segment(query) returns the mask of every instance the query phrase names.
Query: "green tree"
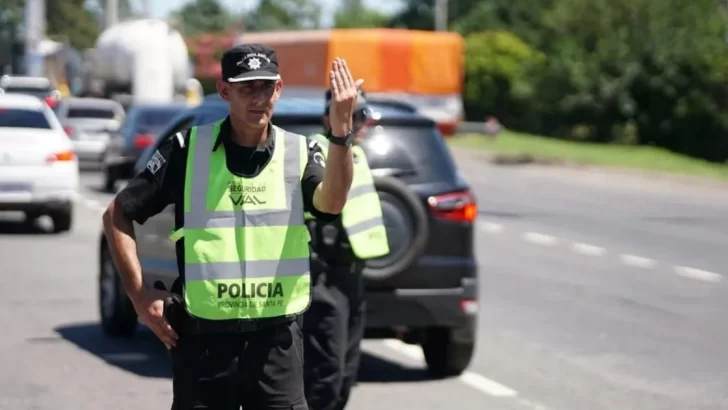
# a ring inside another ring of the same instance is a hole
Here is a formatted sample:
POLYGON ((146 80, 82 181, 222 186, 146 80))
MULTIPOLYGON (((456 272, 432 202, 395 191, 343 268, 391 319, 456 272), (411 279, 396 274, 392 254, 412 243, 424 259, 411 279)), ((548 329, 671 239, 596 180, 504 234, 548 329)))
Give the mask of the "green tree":
POLYGON ((551 62, 539 81, 539 96, 550 123, 546 130, 558 134, 599 141, 619 141, 655 144, 688 154, 718 161, 728 160, 728 119, 724 110, 728 103, 728 74, 726 67, 728 48, 725 41, 726 20, 713 0, 697 0, 690 2, 667 0, 656 2, 648 0, 558 0, 543 19, 553 37, 548 48, 551 62))
POLYGON ((544 44, 548 44, 549 38, 543 24, 543 16, 551 7, 554 0, 542 0, 535 2, 528 0, 490 0, 468 5, 465 9, 466 4, 456 2, 459 6, 461 11, 454 16, 451 28, 465 35, 486 30, 508 30, 530 45, 541 48, 544 44))
MULTIPOLYGON (((405 28, 423 30, 434 30, 434 10, 435 0, 405 0, 403 9, 398 13, 391 17, 388 23, 389 27, 405 28)), ((448 0, 448 24, 451 24, 463 17, 468 15, 478 4, 483 3, 482 0, 448 0)), ((482 31, 489 28, 483 27, 482 31)))
POLYGON ((57 40, 66 42, 78 50, 82 50, 93 47, 94 44, 100 32, 100 28, 97 21, 91 12, 85 8, 85 0, 54 0, 52 1, 46 1, 46 32, 49 37, 57 40))
MULTIPOLYGON (((541 66, 545 60, 545 56, 508 31, 486 31, 468 35, 465 40, 465 70, 466 86, 464 92, 464 104, 467 117, 481 121, 486 115, 494 115, 508 126, 514 121, 523 121, 529 114, 529 103, 533 97, 533 83, 530 78, 532 70, 541 66)), ((521 122, 520 127, 525 127, 521 122)))
POLYGON ((358 28, 383 27, 387 24, 389 17, 379 11, 369 8, 364 5, 362 0, 345 0, 343 6, 337 10, 334 16, 334 27, 339 28, 358 28))
POLYGON ((233 19, 229 11, 217 0, 196 0, 186 4, 179 10, 174 12, 172 18, 179 22, 179 27, 184 34, 193 36, 203 33, 213 33, 225 31, 231 26, 233 19))
POLYGON ((257 8, 246 17, 247 29, 251 31, 264 31, 287 30, 310 29, 320 28, 321 5, 316 0, 261 0, 257 8))
POLYGON ((7 66, 13 63, 13 44, 18 41, 17 36, 18 28, 21 23, 23 16, 24 0, 0 0, 0 73, 7 66))

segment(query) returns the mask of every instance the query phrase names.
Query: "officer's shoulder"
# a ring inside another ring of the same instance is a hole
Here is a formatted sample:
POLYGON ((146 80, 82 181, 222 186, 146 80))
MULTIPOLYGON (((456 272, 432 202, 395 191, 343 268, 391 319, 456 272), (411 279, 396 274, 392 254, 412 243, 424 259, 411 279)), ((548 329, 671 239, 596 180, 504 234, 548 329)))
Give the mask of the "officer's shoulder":
POLYGON ((166 137, 164 141, 160 144, 160 148, 161 147, 165 146, 175 151, 179 150, 183 150, 188 147, 190 138, 189 133, 190 129, 186 129, 172 134, 166 137))

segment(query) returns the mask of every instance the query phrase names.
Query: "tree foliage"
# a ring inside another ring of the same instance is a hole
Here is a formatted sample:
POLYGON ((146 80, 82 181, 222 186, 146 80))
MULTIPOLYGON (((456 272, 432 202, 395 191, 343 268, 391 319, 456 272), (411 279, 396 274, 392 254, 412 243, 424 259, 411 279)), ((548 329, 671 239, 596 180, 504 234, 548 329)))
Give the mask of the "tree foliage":
POLYGON ((86 9, 84 0, 54 0, 52 1, 46 1, 45 18, 46 16, 46 32, 48 36, 58 41, 62 41, 66 42, 75 48, 81 50, 93 47, 97 37, 100 33, 100 28, 98 22, 92 13, 86 9))
POLYGON ((334 16, 334 27, 339 28, 361 28, 382 27, 387 24, 388 17, 376 10, 367 7, 362 0, 345 0, 342 6, 337 11, 334 16))
POLYGON ((320 4, 314 0, 261 0, 258 6, 246 19, 247 30, 255 31, 294 30, 301 29, 315 29, 321 26, 321 15, 322 9, 320 4))
POLYGON ((221 4, 219 0, 196 0, 185 4, 180 10, 174 12, 170 19, 176 20, 178 28, 186 35, 194 36, 203 33, 216 33, 224 31, 232 25, 233 18, 228 10, 221 4))

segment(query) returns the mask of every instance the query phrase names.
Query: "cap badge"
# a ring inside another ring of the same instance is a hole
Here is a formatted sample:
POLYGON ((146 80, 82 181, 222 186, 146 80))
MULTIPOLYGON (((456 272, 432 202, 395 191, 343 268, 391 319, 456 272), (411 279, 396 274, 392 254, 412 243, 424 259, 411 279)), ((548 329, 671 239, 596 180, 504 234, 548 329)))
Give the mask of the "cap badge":
POLYGON ((261 59, 263 59, 270 63, 270 59, 264 54, 260 53, 249 53, 242 58, 237 64, 237 66, 242 67, 245 65, 251 70, 256 70, 260 68, 262 64, 261 63, 261 59))

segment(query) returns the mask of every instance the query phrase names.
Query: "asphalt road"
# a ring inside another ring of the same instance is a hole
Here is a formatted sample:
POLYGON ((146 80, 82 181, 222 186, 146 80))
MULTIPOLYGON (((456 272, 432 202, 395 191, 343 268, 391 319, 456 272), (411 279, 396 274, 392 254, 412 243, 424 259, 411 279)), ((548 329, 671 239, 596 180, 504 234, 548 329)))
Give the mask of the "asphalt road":
MULTIPOLYGON (((392 341, 366 341, 360 381, 349 409, 465 409, 588 410, 728 409, 728 323, 723 319, 728 308, 725 246, 728 242, 728 196, 715 189, 700 189, 618 176, 534 168, 497 168, 457 155, 464 176, 471 181, 480 204, 481 215, 477 232, 482 295, 479 349, 470 369, 463 377, 445 380, 427 379, 418 349, 392 341)), ((42 225, 30 229, 8 217, 0 220, 0 270, 7 278, 0 290, 0 321, 5 331, 0 343, 0 409, 167 409, 171 398, 170 373, 163 348, 148 331, 133 340, 112 340, 103 336, 98 325, 96 294, 97 252, 101 209, 112 197, 98 191, 101 180, 96 173, 86 173, 78 201, 73 231, 63 235, 46 234, 42 225)))

